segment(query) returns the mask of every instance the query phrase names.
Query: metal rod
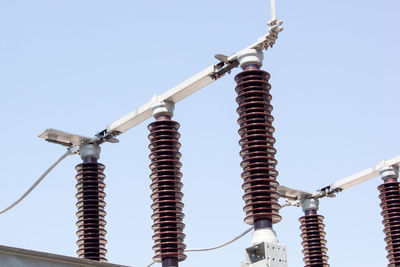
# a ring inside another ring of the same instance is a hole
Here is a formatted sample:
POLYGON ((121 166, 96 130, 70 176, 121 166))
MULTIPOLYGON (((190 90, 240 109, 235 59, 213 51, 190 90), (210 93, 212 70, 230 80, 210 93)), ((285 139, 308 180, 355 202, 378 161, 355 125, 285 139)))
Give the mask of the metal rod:
POLYGON ((275 0, 271 0, 271 18, 272 20, 276 19, 276 5, 275 0))

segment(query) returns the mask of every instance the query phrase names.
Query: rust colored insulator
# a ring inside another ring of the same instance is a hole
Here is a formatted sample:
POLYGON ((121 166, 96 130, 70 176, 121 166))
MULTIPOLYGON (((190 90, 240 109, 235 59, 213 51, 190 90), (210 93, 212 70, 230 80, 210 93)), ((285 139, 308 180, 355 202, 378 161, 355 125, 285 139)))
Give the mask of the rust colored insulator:
POLYGON ((244 212, 246 212, 245 223, 257 226, 259 221, 267 221, 262 225, 267 225, 281 221, 279 214, 280 206, 278 202, 279 195, 277 189, 279 185, 276 179, 278 173, 275 168, 277 164, 275 157, 276 151, 274 147, 275 140, 273 136, 274 128, 272 125, 273 119, 271 112, 273 108, 270 103, 272 97, 269 92, 271 87, 268 81, 270 76, 267 72, 260 70, 258 66, 254 65, 250 65, 243 71, 236 75, 235 80, 237 82, 236 91, 238 94, 236 100, 239 106, 236 111, 239 115, 238 124, 240 125, 239 134, 241 137, 239 143, 243 149, 239 152, 242 158, 241 166, 243 169, 242 177, 244 180, 243 188, 245 192, 243 198, 245 202, 244 212))
POLYGON ((381 214, 383 217, 384 232, 386 236, 385 241, 387 244, 386 249, 388 253, 387 259, 390 261, 388 267, 400 266, 400 189, 399 182, 397 182, 397 179, 388 179, 381 185, 377 188, 380 192, 379 198, 381 199, 381 205, 382 210, 381 214))
POLYGON ((159 262, 163 262, 163 266, 178 266, 178 261, 182 261, 186 259, 184 252, 185 246, 183 242, 185 237, 183 233, 184 225, 183 221, 184 215, 182 211, 183 207, 182 199, 183 195, 181 189, 183 185, 181 181, 182 175, 180 171, 181 165, 180 161, 181 153, 179 152, 180 144, 178 141, 180 136, 178 132, 179 126, 177 122, 171 120, 169 116, 159 116, 156 121, 152 122, 148 127, 150 131, 149 137, 150 143, 149 148, 151 152, 149 156, 151 163, 150 165, 151 173, 150 177, 152 181, 151 185, 152 193, 151 198, 153 202, 152 206, 153 212, 152 218, 154 222, 152 228, 154 231, 153 239, 155 243, 153 249, 155 252, 154 261, 159 262))
POLYGON ((323 221, 324 217, 315 213, 317 212, 311 212, 300 218, 299 220, 301 223, 300 229, 302 232, 301 237, 303 241, 302 244, 304 257, 305 267, 329 267, 328 260, 324 227, 323 221))
POLYGON ((106 213, 104 210, 105 204, 104 200, 105 196, 104 190, 105 186, 104 181, 105 176, 103 173, 105 166, 97 162, 97 158, 86 158, 84 162, 76 166, 77 173, 76 177, 77 181, 76 187, 78 191, 76 195, 78 200, 77 205, 78 210, 77 214, 78 220, 77 224, 78 228, 77 234, 78 238, 77 242, 78 248, 77 253, 79 257, 96 261, 107 262, 105 255, 106 255, 107 251, 105 248, 106 242, 105 237, 106 233, 105 228, 106 223, 105 218, 106 213))

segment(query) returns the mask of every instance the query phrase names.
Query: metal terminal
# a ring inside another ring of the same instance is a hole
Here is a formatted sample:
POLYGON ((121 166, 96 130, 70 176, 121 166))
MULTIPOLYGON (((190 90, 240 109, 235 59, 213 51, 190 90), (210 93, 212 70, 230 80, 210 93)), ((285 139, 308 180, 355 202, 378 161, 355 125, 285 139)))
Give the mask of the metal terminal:
POLYGON ((260 67, 262 66, 263 57, 263 53, 261 50, 257 49, 249 49, 242 51, 237 55, 237 59, 241 68, 242 68, 247 65, 254 64, 260 67))
POLYGON ((301 206, 304 212, 311 210, 318 211, 319 205, 319 200, 315 198, 307 198, 309 199, 304 199, 300 201, 301 206))
POLYGON ((81 156, 82 160, 83 160, 86 158, 94 158, 99 159, 100 157, 101 147, 97 145, 91 144, 87 144, 79 147, 79 152, 81 156))
POLYGON ((152 98, 152 103, 151 105, 152 113, 155 118, 161 115, 165 115, 171 117, 173 116, 174 108, 175 110, 175 105, 173 102, 165 100, 160 100, 160 96, 156 95, 155 94, 152 98))

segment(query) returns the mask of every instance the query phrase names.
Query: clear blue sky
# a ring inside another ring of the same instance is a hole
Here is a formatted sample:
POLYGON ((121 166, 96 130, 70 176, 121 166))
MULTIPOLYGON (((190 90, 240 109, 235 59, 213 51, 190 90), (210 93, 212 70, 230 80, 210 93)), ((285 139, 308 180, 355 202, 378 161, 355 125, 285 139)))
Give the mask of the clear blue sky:
MULTIPOLYGON (((0 135, 2 141, 0 206, 4 207, 14 200, 65 150, 61 147, 41 140, 36 136, 49 127, 84 135, 92 136, 120 117, 150 100, 153 94, 163 92, 209 65, 216 63, 212 56, 218 53, 231 54, 250 44, 266 32, 269 17, 267 1, 210 1, 157 0, 151 1, 120 1, 89 0, 83 1, 5 0, 0 2, 0 135)), ((277 14, 285 23, 285 29, 274 48, 265 54, 264 67, 271 75, 279 180, 284 185, 311 191, 400 154, 399 140, 400 58, 399 46, 400 4, 399 0, 307 1, 277 0, 277 14)), ((211 246, 230 239, 245 230, 241 183, 238 130, 233 76, 236 71, 176 105, 175 119, 181 123, 181 135, 187 247, 211 246)), ((147 128, 149 120, 120 137, 120 144, 104 144, 101 160, 106 166, 107 220, 109 262, 141 267, 152 261, 151 210, 147 128)), ((75 166, 81 161, 77 155, 64 161, 23 203, 0 217, 0 244, 66 255, 75 256, 76 247, 75 166)), ((321 200, 320 212, 325 218, 330 266, 351 267, 374 267, 387 265, 377 186, 382 182, 378 178, 339 194, 336 199, 321 200)), ((188 254, 188 258, 181 266, 193 267, 208 266, 238 266, 251 239, 249 235, 230 246, 214 252, 188 254)), ((281 211, 284 220, 275 226, 279 239, 288 246, 289 265, 293 267, 303 266, 298 218, 302 215, 301 209, 290 207, 281 211)))

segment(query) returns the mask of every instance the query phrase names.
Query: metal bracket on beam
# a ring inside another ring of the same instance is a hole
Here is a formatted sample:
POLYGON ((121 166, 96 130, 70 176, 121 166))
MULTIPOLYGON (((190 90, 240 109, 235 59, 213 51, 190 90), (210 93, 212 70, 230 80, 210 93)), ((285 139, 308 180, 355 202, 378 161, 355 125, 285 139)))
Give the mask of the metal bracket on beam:
POLYGON ((93 144, 98 145, 99 141, 101 143, 105 142, 118 143, 119 140, 111 136, 106 139, 100 139, 96 137, 95 138, 91 138, 58 130, 49 128, 39 135, 39 137, 44 139, 49 142, 57 144, 71 148, 71 150, 77 150, 73 148, 78 148, 85 145, 89 144, 93 144))

